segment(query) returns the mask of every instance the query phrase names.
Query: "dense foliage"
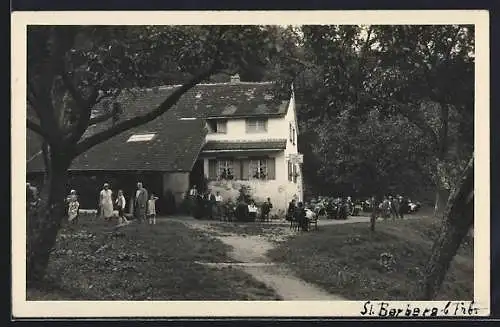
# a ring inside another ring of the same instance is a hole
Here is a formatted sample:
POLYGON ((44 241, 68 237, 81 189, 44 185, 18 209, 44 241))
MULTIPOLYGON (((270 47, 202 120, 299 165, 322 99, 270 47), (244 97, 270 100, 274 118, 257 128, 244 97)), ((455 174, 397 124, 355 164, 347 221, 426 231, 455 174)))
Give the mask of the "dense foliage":
POLYGON ((305 156, 304 173, 310 192, 318 193, 352 194, 366 196, 393 192, 421 196, 429 193, 429 189, 453 189, 473 152, 473 101, 474 83, 473 28, 465 26, 303 26, 300 64, 284 74, 294 74, 301 129, 299 144, 305 156))

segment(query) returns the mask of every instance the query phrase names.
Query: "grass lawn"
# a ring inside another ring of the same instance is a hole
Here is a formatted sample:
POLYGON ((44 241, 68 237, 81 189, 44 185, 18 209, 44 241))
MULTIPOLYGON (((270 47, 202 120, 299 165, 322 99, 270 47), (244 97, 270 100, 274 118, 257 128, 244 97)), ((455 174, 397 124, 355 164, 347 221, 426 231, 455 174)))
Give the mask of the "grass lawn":
POLYGON ((114 231, 114 223, 108 223, 83 216, 78 226, 64 226, 59 233, 56 246, 52 255, 46 284, 27 290, 27 300, 273 300, 278 299, 274 292, 242 271, 230 268, 210 268, 194 262, 232 262, 226 254, 230 248, 219 241, 192 230, 181 223, 173 221, 163 221, 154 226, 134 223, 114 231))
MULTIPOLYGON (((430 254, 433 241, 439 232, 439 221, 429 218, 391 222, 377 222, 376 233, 370 233, 368 223, 358 223, 339 225, 323 226, 319 231, 306 233, 291 239, 271 251, 269 255, 276 261, 285 263, 302 278, 335 294, 339 294, 351 300, 412 300, 430 254), (386 261, 383 254, 388 254, 386 261)), ((473 300, 473 241, 469 237, 461 247, 448 272, 441 291, 438 296, 438 300, 473 300)))

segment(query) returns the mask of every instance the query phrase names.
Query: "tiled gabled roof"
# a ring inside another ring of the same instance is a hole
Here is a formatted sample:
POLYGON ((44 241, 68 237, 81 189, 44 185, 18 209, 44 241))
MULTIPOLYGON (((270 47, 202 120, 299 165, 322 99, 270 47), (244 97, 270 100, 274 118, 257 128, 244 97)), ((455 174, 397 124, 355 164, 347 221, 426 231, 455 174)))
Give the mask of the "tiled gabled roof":
MULTIPOLYGON (((204 142, 206 132, 203 118, 222 117, 284 116, 289 104, 273 97, 273 83, 241 83, 198 84, 180 98, 178 103, 166 113, 147 124, 125 132, 97 145, 75 159, 69 170, 132 170, 155 171, 190 171, 199 154, 204 142), (147 142, 127 142, 128 138, 135 133, 157 133, 156 137, 152 140, 147 142), (184 120, 180 118, 199 118, 194 120, 184 120)), ((149 111, 157 107, 175 90, 175 85, 156 89, 139 90, 123 93, 119 101, 123 110, 120 120, 127 119, 149 111)), ((28 172, 39 172, 45 170, 41 153, 32 159, 27 165, 28 172)), ((110 126, 109 122, 88 128, 85 134, 84 138, 110 126)))
MULTIPOLYGON (((265 116, 271 117, 285 115, 288 107, 288 101, 283 101, 274 97, 274 84, 269 82, 241 82, 237 83, 198 84, 184 94, 172 110, 179 117, 220 118, 224 117, 231 118, 242 117, 265 116)), ((154 108, 170 95, 178 86, 163 86, 156 88, 136 91, 136 99, 129 95, 123 96, 121 101, 123 106, 129 111, 144 110, 144 108, 154 108)))
MULTIPOLYGON (((200 120, 183 121, 166 114, 143 126, 127 131, 112 138, 103 143, 97 145, 76 158, 71 165, 70 170, 78 171, 87 170, 132 171, 136 170, 143 171, 190 171, 197 158, 203 144, 206 132, 204 128, 204 122, 200 120), (156 133, 155 137, 151 141, 137 142, 127 142, 130 136, 145 133, 156 133)), ((45 171, 41 154, 28 164, 28 171, 45 171)))

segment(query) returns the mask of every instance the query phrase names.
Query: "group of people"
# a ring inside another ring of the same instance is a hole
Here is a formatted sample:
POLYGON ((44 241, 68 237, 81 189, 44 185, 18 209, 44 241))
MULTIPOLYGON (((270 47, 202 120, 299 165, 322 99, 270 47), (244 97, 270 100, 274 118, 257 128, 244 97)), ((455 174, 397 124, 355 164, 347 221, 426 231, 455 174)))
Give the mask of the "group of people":
POLYGON ((308 209, 315 213, 318 216, 324 216, 328 219, 339 219, 343 220, 348 218, 350 215, 354 216, 358 214, 359 210, 350 196, 346 198, 339 197, 335 198, 321 197, 321 196, 316 199, 311 199, 306 205, 306 209, 308 209))
MULTIPOLYGON (((125 213, 127 202, 123 190, 118 190, 116 197, 110 187, 109 183, 104 183, 103 187, 99 194, 98 212, 97 215, 103 219, 110 220, 114 218, 118 219, 119 224, 125 224, 129 223, 125 213)), ((133 214, 133 218, 139 223, 148 220, 149 224, 156 224, 156 202, 158 199, 152 192, 148 197, 148 191, 143 186, 142 182, 138 182, 136 192, 130 203, 130 210, 133 214)), ((66 197, 68 221, 75 223, 78 217, 79 205, 78 198, 76 190, 71 190, 69 195, 66 197)))
POLYGON ((286 216, 286 220, 290 221, 292 229, 295 223, 298 229, 304 231, 308 231, 309 227, 309 223, 314 217, 308 214, 308 210, 305 207, 303 202, 299 202, 297 203, 296 199, 292 199, 289 203, 287 210, 286 216))
POLYGON ((199 192, 196 186, 197 185, 193 185, 189 191, 190 209, 192 215, 199 219, 204 218, 213 219, 218 216, 222 214, 222 206, 223 199, 219 191, 215 193, 217 194, 213 194, 210 189, 205 192, 199 192))
POLYGON ((234 210, 234 215, 238 220, 249 221, 255 221, 259 219, 262 221, 270 221, 270 213, 273 206, 270 198, 268 197, 265 202, 262 203, 260 207, 256 204, 254 200, 250 200, 248 203, 242 200, 237 204, 234 210))
POLYGON ((269 220, 270 212, 273 206, 269 197, 259 208, 256 204, 255 201, 251 200, 247 203, 242 200, 233 206, 231 204, 231 200, 225 201, 219 191, 215 192, 215 194, 209 189, 204 192, 198 191, 197 186, 193 185, 188 192, 191 214, 198 219, 208 219, 231 220, 233 216, 242 218, 242 220, 255 220, 259 217, 263 220, 269 220))
MULTIPOLYGON (((406 214, 409 210, 409 200, 400 195, 393 197, 389 195, 384 197, 383 201, 378 205, 378 208, 382 217, 387 219, 387 218, 391 217, 395 219, 399 218, 403 220, 405 212, 406 214)), ((375 203, 375 199, 372 197, 372 203, 375 203)))

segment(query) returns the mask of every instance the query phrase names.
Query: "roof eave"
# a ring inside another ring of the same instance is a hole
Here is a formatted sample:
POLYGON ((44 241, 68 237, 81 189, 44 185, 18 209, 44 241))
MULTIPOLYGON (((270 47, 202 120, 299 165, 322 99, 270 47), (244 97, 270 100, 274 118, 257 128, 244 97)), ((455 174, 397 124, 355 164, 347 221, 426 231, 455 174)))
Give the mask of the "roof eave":
POLYGON ((286 116, 286 113, 274 113, 270 114, 261 114, 241 115, 225 115, 211 116, 207 116, 204 118, 208 120, 213 119, 234 119, 255 118, 278 118, 286 116))
POLYGON ((286 148, 261 148, 259 149, 228 149, 208 150, 204 150, 200 153, 211 153, 230 152, 262 152, 267 151, 265 152, 274 151, 282 151, 286 148))

